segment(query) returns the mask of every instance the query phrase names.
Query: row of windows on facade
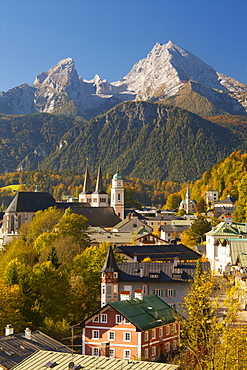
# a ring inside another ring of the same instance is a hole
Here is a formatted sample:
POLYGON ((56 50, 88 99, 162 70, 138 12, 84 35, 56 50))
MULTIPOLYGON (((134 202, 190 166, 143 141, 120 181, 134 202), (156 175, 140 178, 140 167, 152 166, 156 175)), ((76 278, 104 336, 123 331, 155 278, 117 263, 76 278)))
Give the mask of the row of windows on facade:
MULTIPOLYGON (((169 297, 175 297, 176 295, 176 290, 174 289, 153 289, 152 295, 153 293, 159 297, 164 297, 162 296, 169 297)), ((113 296, 118 294, 118 286, 116 285, 108 285, 105 287, 106 286, 102 286, 102 294, 106 294, 105 293, 106 290, 107 299, 111 299, 112 297, 113 296)), ((148 287, 147 285, 143 285, 142 288, 142 294, 147 295, 148 295, 148 287)), ((130 293, 127 295, 131 296, 132 294, 132 286, 124 286, 124 291, 128 291, 130 293)), ((117 275, 113 277, 117 279, 117 275)), ((118 273, 113 273, 116 274, 118 273)))
MULTIPOLYGON (((165 332, 166 336, 177 333, 177 329, 176 324, 169 325, 168 324, 165 328, 165 332)), ((130 342, 131 340, 131 332, 123 332, 123 341, 126 342, 130 342)), ((91 339, 100 339, 100 330, 97 330, 93 329, 92 331, 92 335, 91 339)), ((114 331, 108 331, 108 340, 113 341, 115 341, 116 337, 116 332, 114 331)), ((149 339, 156 339, 157 329, 152 329, 151 332, 151 338, 149 339)), ((149 332, 148 330, 144 332, 144 341, 148 342, 149 338, 149 332)), ((163 331, 163 327, 161 327, 157 330, 159 330, 159 337, 163 338, 164 333, 163 331)), ((117 321, 120 318, 117 318, 115 323, 119 323, 117 321)))
MULTIPOLYGON (((155 357, 157 353, 157 347, 155 346, 151 346, 151 348, 146 348, 144 351, 144 355, 145 359, 148 359, 150 357, 149 354, 150 349, 151 351, 151 357, 155 357)), ((131 358, 131 350, 127 349, 123 349, 123 359, 128 360, 132 359, 131 358)), ((100 354, 100 348, 96 347, 92 347, 92 355, 95 356, 99 356, 100 354)), ((164 344, 164 350, 167 354, 168 353, 171 351, 171 346, 170 342, 168 342, 164 344)), ((114 348, 110 348, 109 353, 111 358, 114 358, 115 356, 115 350, 114 348)), ((175 340, 173 340, 172 345, 172 349, 174 352, 177 348, 177 341, 175 340)))
MULTIPOLYGON (((93 320, 91 321, 96 322, 107 323, 107 316, 109 315, 105 314, 103 314, 95 316, 93 320)), ((122 315, 118 315, 117 313, 116 318, 116 324, 120 324, 124 321, 125 324, 130 324, 130 323, 127 319, 122 317, 122 315)))
MULTIPOLYGON (((101 203, 106 203, 107 199, 105 198, 101 198, 99 199, 101 203)), ((98 199, 97 198, 93 198, 92 202, 93 200, 93 203, 97 203, 98 201, 98 199)), ((87 198, 87 202, 90 203, 91 203, 91 198, 87 198)))

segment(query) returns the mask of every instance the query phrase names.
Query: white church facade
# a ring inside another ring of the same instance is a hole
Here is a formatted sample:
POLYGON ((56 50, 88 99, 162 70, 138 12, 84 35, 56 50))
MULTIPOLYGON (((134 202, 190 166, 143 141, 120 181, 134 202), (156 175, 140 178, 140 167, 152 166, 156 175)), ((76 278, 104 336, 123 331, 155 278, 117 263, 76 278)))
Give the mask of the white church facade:
MULTIPOLYGON (((99 165, 98 171, 95 189, 93 192, 92 188, 92 184, 89 172, 88 167, 86 169, 83 190, 79 195, 79 202, 87 203, 92 207, 107 207, 109 203, 108 195, 105 189, 104 191, 102 177, 101 168, 99 165)), ((114 210, 117 216, 124 220, 124 188, 123 179, 118 170, 114 176, 113 175, 112 182, 110 202, 110 205, 114 210)))

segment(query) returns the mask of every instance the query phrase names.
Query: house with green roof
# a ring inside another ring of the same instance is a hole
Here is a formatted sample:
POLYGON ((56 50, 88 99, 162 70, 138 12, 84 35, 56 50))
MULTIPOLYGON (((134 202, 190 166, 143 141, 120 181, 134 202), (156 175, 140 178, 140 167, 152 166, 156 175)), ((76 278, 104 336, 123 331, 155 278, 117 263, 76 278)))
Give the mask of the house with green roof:
POLYGON ((176 320, 177 315, 176 311, 161 299, 155 295, 142 297, 143 299, 136 298, 131 300, 116 301, 108 303, 83 322, 82 349, 82 354, 86 355, 101 356, 108 356, 112 358, 131 360, 145 360, 158 361, 165 356, 176 350, 179 346, 180 330, 179 324, 176 320))
MULTIPOLYGON (((231 265, 236 263, 236 257, 234 250, 237 250, 234 246, 233 240, 245 245, 244 239, 246 238, 247 233, 246 228, 246 224, 236 223, 231 223, 221 222, 210 231, 206 235, 206 256, 210 262, 212 270, 222 272, 224 272, 227 265, 231 265)), ((247 248, 244 246, 244 250, 247 248)), ((241 248, 241 253, 243 252, 241 248)))

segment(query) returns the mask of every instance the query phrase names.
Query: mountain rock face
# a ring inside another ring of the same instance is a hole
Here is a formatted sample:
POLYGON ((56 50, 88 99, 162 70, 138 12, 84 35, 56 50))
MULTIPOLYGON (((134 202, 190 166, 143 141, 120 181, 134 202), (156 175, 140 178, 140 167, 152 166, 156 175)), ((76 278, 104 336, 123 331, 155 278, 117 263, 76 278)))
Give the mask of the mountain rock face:
POLYGON ((73 59, 67 58, 62 60, 48 71, 38 75, 31 86, 24 84, 5 92, 0 93, 0 112, 7 114, 24 114, 36 112, 57 112, 72 100, 77 108, 79 114, 88 119, 99 113, 103 113, 120 102, 132 100, 157 101, 175 97, 189 84, 190 89, 206 99, 217 110, 234 114, 247 115, 247 86, 229 77, 217 72, 211 67, 194 55, 170 41, 164 45, 157 43, 146 58, 137 62, 126 76, 118 81, 110 83, 96 74, 94 78, 89 81, 78 76, 73 59))

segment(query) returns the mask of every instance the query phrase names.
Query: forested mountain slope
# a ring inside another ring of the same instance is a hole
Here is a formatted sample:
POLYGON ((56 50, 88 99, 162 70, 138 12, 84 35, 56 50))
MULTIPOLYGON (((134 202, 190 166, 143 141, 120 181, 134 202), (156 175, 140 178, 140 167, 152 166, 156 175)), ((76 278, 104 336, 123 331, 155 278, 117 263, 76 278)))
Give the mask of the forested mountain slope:
MULTIPOLYGON (((68 170, 84 171, 87 161, 90 168, 94 170, 98 165, 102 165, 103 172, 115 173, 117 166, 124 175, 138 177, 144 180, 149 179, 177 181, 196 180, 208 169, 234 151, 239 149, 246 150, 246 134, 235 125, 233 131, 231 125, 225 127, 221 124, 213 123, 194 114, 179 108, 168 105, 153 103, 132 101, 123 103, 113 108, 105 114, 96 117, 75 132, 75 127, 63 136, 62 142, 67 144, 61 145, 57 150, 46 157, 40 167, 42 169, 68 170)), ((246 127, 247 121, 243 119, 241 124, 246 127)))

